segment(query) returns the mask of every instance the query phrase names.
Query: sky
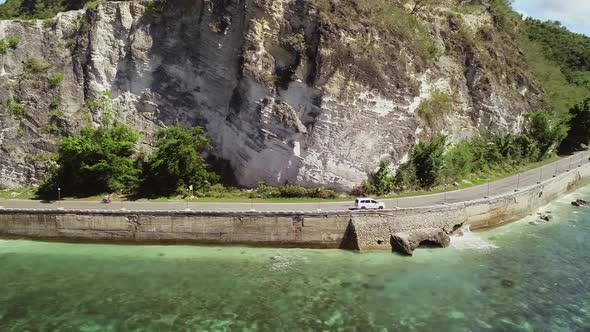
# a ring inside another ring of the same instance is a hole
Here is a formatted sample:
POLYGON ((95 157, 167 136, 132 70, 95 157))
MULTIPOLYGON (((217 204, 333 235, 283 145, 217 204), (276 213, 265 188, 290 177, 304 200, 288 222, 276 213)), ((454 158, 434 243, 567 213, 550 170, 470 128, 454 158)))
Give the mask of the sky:
POLYGON ((543 20, 557 20, 572 31, 590 36, 590 0, 514 0, 513 5, 514 9, 524 15, 543 20))

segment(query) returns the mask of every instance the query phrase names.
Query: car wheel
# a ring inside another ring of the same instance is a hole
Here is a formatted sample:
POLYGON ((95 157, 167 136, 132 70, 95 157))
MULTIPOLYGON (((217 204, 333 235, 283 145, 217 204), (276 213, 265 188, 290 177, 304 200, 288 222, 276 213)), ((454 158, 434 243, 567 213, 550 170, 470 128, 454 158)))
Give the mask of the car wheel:
POLYGON ((382 210, 385 208, 382 206, 381 206, 377 209, 382 210))
POLYGON ((361 206, 361 210, 367 210, 367 208, 363 206, 362 208, 361 206))

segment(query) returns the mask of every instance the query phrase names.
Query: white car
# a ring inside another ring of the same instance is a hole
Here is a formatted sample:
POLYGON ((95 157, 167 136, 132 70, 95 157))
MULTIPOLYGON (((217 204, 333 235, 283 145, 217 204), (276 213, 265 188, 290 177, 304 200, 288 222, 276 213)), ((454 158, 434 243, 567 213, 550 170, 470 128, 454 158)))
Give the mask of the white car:
POLYGON ((385 205, 383 202, 379 202, 371 198, 357 198, 355 201, 355 209, 360 210, 377 209, 381 209, 379 210, 385 209, 385 205))

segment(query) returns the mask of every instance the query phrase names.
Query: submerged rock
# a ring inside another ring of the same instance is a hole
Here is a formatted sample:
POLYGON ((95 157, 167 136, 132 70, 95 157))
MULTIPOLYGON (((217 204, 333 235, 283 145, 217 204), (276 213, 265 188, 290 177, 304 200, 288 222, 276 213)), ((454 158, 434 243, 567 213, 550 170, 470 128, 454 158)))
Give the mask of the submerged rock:
POLYGON ((539 218, 540 221, 545 222, 549 222, 553 220, 553 216, 548 214, 544 214, 546 215, 541 215, 539 218))
POLYGON ((577 199, 579 200, 576 200, 571 203, 573 206, 580 207, 588 207, 590 204, 590 202, 587 201, 582 199, 577 199))
POLYGON ((503 287, 507 288, 511 288, 514 287, 514 282, 510 280, 506 279, 503 279, 501 283, 503 287))
POLYGON ((391 236, 391 242, 392 250, 407 255, 412 255, 415 249, 422 245, 427 245, 444 248, 448 247, 450 244, 450 236, 442 230, 432 228, 430 229, 421 229, 412 231, 396 233, 391 236))

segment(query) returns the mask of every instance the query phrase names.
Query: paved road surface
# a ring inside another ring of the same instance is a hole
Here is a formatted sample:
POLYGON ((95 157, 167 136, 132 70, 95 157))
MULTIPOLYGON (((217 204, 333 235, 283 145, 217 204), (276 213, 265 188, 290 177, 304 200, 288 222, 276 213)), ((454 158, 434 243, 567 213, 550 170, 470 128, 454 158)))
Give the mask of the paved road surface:
MULTIPOLYGON (((90 202, 68 201, 45 203, 39 201, 19 200, 0 200, 0 207, 9 208, 44 209, 102 209, 117 210, 121 209, 134 210, 184 210, 188 208, 197 211, 247 211, 253 209, 257 211, 309 211, 321 209, 325 211, 334 210, 346 210, 352 207, 352 202, 331 202, 303 203, 193 203, 187 204, 183 202, 166 203, 144 202, 114 202, 110 204, 103 204, 99 202, 90 202)), ((514 176, 491 183, 451 192, 424 196, 383 200, 388 208, 398 207, 402 208, 430 206, 474 200, 490 196, 490 197, 522 189, 574 169, 583 164, 589 163, 590 151, 584 151, 554 163, 514 176)))

